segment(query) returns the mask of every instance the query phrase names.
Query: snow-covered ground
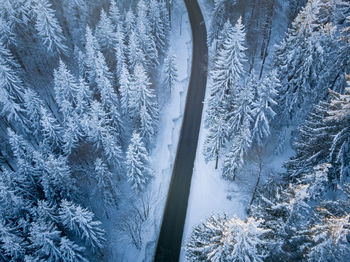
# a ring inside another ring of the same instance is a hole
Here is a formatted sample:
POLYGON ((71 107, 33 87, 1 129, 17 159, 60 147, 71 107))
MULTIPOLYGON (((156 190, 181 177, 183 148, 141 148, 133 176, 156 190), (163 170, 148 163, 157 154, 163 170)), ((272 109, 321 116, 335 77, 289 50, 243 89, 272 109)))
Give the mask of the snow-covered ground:
MULTIPOLYGON (((150 207, 148 218, 142 223, 141 228, 142 248, 139 250, 135 248, 127 234, 119 230, 115 235, 116 240, 111 261, 125 261, 129 262, 142 261, 153 261, 154 256, 167 196, 180 132, 191 68, 192 52, 192 36, 191 29, 185 5, 183 1, 176 1, 172 13, 172 30, 170 34, 170 53, 176 55, 177 61, 179 80, 174 89, 170 93, 161 91, 169 95, 160 97, 160 103, 161 109, 159 125, 159 132, 156 140, 156 144, 151 155, 152 167, 154 171, 154 179, 143 196, 145 204, 150 207)), ((142 205, 139 200, 136 205, 142 205)), ((158 88, 162 88, 161 84, 158 88)))

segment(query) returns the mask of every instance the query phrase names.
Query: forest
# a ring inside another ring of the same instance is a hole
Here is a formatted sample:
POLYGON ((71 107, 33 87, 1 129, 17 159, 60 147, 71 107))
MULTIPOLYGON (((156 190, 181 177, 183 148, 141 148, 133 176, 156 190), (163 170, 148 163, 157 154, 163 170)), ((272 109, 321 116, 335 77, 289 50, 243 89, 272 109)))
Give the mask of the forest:
MULTIPOLYGON (((191 62, 190 41, 184 38, 191 34, 184 0, 0 0, 0 261, 64 261, 153 261, 171 176, 177 143, 163 142, 162 137, 181 136, 181 122, 186 110, 184 102, 190 77, 179 61, 191 62), (185 107, 170 115, 172 100, 185 107), (170 164, 162 152, 160 146, 170 152, 170 164), (160 171, 157 162, 162 162, 169 169, 160 171)), ((209 55, 208 82, 192 184, 211 198, 217 197, 199 186, 199 180, 207 180, 206 172, 229 188, 240 188, 248 191, 244 201, 234 199, 229 190, 212 188, 227 199, 230 212, 217 204, 214 211, 208 206, 201 220, 188 224, 190 214, 204 211, 196 203, 193 189, 190 195, 180 261, 252 262, 269 261, 350 261, 350 0, 199 0, 205 19, 209 55), (238 206, 245 210, 241 213, 235 212, 238 206)))

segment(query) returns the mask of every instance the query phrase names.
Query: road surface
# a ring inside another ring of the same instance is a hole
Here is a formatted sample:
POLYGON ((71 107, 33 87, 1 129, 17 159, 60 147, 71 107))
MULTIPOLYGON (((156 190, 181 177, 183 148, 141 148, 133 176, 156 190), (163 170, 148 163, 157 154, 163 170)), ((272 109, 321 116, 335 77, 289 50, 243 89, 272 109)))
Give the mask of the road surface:
POLYGON ((202 114, 206 86, 208 61, 207 34, 203 16, 197 0, 185 0, 185 2, 188 12, 192 30, 193 40, 193 51, 191 75, 186 101, 186 105, 176 157, 165 209, 155 257, 155 262, 177 262, 179 259, 180 252, 189 194, 193 169, 197 146, 202 114))

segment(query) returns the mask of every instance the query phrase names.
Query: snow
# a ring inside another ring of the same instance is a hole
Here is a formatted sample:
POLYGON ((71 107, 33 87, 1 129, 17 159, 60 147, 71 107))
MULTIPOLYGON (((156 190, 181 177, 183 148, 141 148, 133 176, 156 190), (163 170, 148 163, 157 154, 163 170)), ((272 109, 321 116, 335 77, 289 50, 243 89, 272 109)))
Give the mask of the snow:
MULTIPOLYGON (((173 165, 175 158, 180 132, 191 68, 192 50, 192 35, 186 8, 183 1, 177 1, 172 11, 172 30, 170 33, 170 53, 176 55, 176 64, 178 68, 178 81, 170 94, 159 89, 161 110, 159 122, 159 131, 156 140, 156 144, 152 152, 151 157, 152 167, 154 171, 154 177, 145 194, 144 194, 150 203, 150 213, 148 219, 142 224, 142 246, 141 250, 137 250, 126 236, 119 235, 115 245, 113 245, 114 250, 112 259, 109 258, 108 261, 126 261, 130 262, 139 261, 153 261, 156 248, 157 240, 160 230, 162 218, 166 202, 172 171, 173 165), (167 93, 168 96, 162 94, 167 93)), ((162 88, 161 83, 158 87, 162 88)))

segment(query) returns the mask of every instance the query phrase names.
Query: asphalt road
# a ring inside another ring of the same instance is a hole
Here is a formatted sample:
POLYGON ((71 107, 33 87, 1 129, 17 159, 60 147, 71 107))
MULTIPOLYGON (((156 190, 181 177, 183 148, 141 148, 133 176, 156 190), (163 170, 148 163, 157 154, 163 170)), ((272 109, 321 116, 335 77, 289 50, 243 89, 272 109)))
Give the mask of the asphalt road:
POLYGON ((208 56, 208 49, 206 44, 207 38, 207 34, 203 16, 196 0, 185 0, 191 25, 193 38, 193 51, 191 75, 186 101, 186 105, 176 157, 166 205, 156 251, 155 262, 177 262, 179 259, 180 252, 189 194, 194 163, 197 147, 203 107, 207 78, 208 56))

